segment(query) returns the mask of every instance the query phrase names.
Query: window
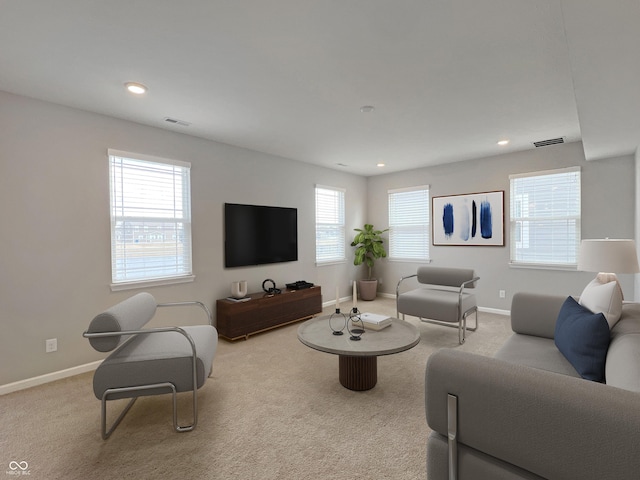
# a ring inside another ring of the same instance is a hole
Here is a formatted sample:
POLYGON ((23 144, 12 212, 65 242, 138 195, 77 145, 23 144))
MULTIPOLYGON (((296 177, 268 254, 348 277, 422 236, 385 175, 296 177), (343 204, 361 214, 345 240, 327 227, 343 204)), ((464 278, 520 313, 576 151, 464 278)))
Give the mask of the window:
POLYGON ((581 180, 579 167, 563 169, 510 176, 510 238, 511 264, 525 266, 574 267, 577 263, 577 256, 580 242, 581 220, 581 180))
POLYGON ((112 258, 112 289, 116 290, 131 285, 162 283, 192 280, 190 189, 190 164, 176 161, 110 150, 108 151, 110 168, 111 248, 112 258))
POLYGON ((316 263, 319 264, 337 262, 341 262, 345 260, 345 190, 336 188, 317 185, 315 190, 316 198, 316 263))
POLYGON ((429 259, 430 228, 429 199, 429 185, 388 191, 389 217, 389 258, 397 260, 412 260, 425 261, 429 259))

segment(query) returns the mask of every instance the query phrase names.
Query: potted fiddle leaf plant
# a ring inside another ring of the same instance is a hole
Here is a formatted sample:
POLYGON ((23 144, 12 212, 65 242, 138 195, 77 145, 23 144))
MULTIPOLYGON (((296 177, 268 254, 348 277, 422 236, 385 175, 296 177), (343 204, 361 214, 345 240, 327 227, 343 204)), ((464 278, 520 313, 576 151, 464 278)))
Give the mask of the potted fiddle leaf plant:
POLYGON ((354 229, 357 233, 351 243, 351 247, 356 247, 354 254, 354 265, 358 266, 366 263, 368 270, 368 275, 366 280, 359 280, 358 284, 361 300, 374 300, 376 297, 378 280, 372 277, 372 269, 376 260, 388 256, 384 244, 384 240, 381 235, 389 230, 375 230, 373 224, 365 224, 363 229, 358 228, 354 229))

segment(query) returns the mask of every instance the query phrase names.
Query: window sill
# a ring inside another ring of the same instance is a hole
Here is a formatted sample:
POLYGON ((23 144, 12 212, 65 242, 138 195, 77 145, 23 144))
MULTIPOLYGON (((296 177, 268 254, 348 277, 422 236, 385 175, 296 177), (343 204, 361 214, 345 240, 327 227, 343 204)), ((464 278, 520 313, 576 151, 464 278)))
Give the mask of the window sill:
POLYGON ((415 259, 395 258, 387 257, 388 262, 408 263, 412 263, 425 264, 431 263, 432 259, 415 259))
POLYGON ((335 265, 342 264, 346 263, 346 260, 344 259, 340 260, 336 260, 321 262, 316 262, 315 264, 317 267, 335 265))
POLYGON ((573 264, 573 265, 547 264, 542 264, 520 263, 509 263, 509 268, 533 269, 550 270, 575 271, 577 271, 577 265, 573 264))
POLYGON ((174 284, 189 283, 195 281, 195 275, 189 275, 187 276, 173 277, 156 279, 114 283, 110 284, 111 291, 119 291, 135 289, 168 285, 174 284))

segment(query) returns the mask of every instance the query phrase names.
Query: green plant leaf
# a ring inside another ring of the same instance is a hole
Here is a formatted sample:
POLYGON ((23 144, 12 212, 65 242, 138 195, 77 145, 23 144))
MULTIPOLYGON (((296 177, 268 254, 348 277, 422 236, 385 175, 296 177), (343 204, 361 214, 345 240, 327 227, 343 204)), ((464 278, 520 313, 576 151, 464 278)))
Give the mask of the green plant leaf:
POLYGON ((359 265, 366 263, 368 270, 368 279, 371 279, 371 273, 376 259, 386 257, 387 253, 384 244, 384 239, 380 236, 389 229, 380 230, 376 230, 372 224, 365 224, 363 229, 357 228, 353 230, 357 232, 350 245, 357 248, 354 252, 354 265, 359 265))

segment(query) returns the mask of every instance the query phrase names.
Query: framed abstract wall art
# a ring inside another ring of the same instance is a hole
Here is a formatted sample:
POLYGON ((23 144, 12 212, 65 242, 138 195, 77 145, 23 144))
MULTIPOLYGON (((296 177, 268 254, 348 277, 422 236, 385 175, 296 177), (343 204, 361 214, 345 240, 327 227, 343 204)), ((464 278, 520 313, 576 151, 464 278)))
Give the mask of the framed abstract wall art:
POLYGON ((432 231, 433 245, 447 245, 504 246, 504 191, 489 192, 433 197, 432 202, 432 231))

